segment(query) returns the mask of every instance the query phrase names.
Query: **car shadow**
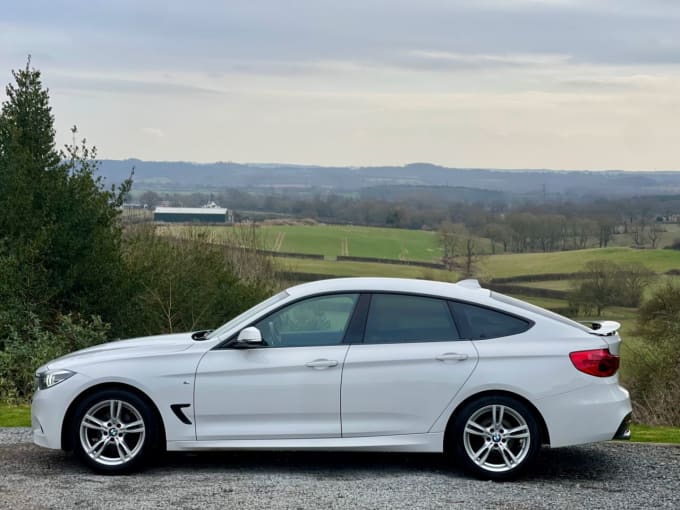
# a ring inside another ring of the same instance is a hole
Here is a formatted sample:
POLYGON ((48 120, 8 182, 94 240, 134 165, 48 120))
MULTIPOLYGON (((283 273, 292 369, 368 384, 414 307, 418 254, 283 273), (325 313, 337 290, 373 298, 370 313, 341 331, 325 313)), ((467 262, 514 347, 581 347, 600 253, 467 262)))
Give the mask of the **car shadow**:
MULTIPOLYGON (((456 477, 468 477, 454 460, 439 454, 408 453, 302 452, 269 452, 237 451, 233 452, 216 452, 186 453, 168 452, 152 464, 147 472, 185 470, 199 471, 244 472, 274 474, 282 472, 300 474, 307 474, 319 477, 375 477, 417 473, 456 477)), ((594 446, 583 446, 557 449, 543 448, 535 462, 521 478, 525 480, 549 481, 554 480, 562 482, 566 479, 579 480, 611 480, 614 473, 625 468, 617 469, 617 456, 605 448, 594 446)))
POLYGON ((535 463, 527 472, 526 478, 541 481, 562 481, 566 479, 579 482, 584 480, 597 481, 610 481, 620 474, 624 475, 630 468, 628 461, 611 449, 607 443, 601 444, 551 449, 546 447, 542 449, 535 463))
MULTIPOLYGON (((168 452, 161 455, 135 476, 152 477, 184 472, 203 473, 268 475, 287 474, 306 475, 321 479, 352 479, 390 477, 408 474, 457 478, 469 478, 454 460, 439 454, 410 453, 340 452, 289 452, 223 451, 219 452, 168 452)), ((529 482, 561 482, 571 480, 577 483, 583 481, 611 481, 620 473, 625 474, 625 461, 605 444, 555 449, 542 448, 536 461, 520 479, 529 482)), ((21 452, 22 464, 40 465, 42 470, 58 470, 62 473, 73 472, 92 473, 78 461, 74 454, 40 449, 32 445, 26 445, 28 450, 21 452)))

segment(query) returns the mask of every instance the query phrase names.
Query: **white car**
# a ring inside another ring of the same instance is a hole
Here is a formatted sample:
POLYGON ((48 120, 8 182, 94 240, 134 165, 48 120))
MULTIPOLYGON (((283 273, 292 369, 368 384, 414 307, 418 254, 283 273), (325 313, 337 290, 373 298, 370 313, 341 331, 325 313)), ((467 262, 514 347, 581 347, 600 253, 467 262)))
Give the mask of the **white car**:
POLYGON ((73 450, 88 465, 101 473, 122 473, 138 467, 160 449, 176 451, 258 449, 429 452, 450 452, 472 474, 493 480, 515 477, 536 457, 541 445, 560 447, 627 437, 631 406, 628 392, 618 384, 620 340, 617 323, 604 321, 586 326, 538 307, 482 288, 473 280, 451 283, 389 278, 349 278, 320 281, 296 286, 273 296, 214 331, 160 336, 113 342, 78 351, 48 363, 36 371, 37 386, 32 405, 33 442, 47 448, 73 450))

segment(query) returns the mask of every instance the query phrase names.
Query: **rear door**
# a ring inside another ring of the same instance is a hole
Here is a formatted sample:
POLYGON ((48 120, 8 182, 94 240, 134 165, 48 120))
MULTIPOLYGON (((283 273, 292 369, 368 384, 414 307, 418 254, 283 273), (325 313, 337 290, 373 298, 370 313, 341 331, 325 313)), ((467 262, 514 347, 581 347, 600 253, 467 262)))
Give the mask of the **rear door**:
POLYGON ((342 437, 426 433, 462 387, 476 366, 477 354, 472 342, 461 339, 447 302, 443 300, 424 296, 380 293, 372 295, 368 307, 363 343, 351 344, 344 364, 341 395, 342 437))

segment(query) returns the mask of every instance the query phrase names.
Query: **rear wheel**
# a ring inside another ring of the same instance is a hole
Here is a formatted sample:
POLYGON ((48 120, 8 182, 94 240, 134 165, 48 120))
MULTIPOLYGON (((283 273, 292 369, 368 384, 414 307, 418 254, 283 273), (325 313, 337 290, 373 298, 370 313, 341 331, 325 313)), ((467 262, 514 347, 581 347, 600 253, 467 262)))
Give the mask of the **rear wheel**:
POLYGON ((514 478, 524 471, 534 460, 540 449, 541 442, 540 431, 532 411, 523 403, 513 398, 502 396, 488 396, 468 403, 456 416, 450 436, 453 452, 466 471, 480 478, 499 480, 514 478))
POLYGON ((125 390, 103 390, 84 399, 77 407, 72 422, 72 442, 75 452, 82 461, 98 472, 108 474, 116 474, 128 472, 140 467, 157 444, 158 436, 158 424, 153 412, 145 401, 135 394, 125 390))

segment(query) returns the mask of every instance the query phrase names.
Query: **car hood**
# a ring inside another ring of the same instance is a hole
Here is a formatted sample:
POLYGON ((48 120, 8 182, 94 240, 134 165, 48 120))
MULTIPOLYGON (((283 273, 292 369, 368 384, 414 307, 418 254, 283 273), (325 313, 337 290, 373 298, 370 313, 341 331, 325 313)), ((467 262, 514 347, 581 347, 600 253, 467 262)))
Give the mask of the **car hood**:
POLYGON ((145 356, 150 356, 181 351, 185 350, 196 343, 191 337, 191 333, 180 333, 182 334, 161 335, 115 341, 97 345, 71 353, 51 361, 39 369, 47 368, 51 369, 64 368, 71 368, 82 363, 88 363, 114 359, 120 359, 145 356))

